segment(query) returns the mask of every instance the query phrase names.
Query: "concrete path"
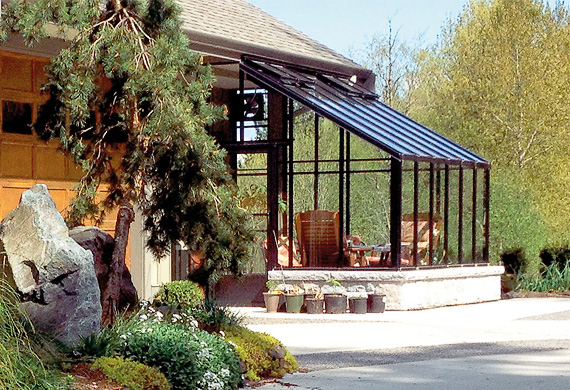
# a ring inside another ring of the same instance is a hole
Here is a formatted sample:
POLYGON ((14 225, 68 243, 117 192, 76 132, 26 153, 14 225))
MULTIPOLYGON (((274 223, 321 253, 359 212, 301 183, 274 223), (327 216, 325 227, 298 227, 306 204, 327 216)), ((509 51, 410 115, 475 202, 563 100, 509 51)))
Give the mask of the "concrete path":
POLYGON ((298 386, 298 389, 432 389, 557 389, 570 390, 570 298, 525 298, 478 304, 417 311, 359 315, 316 315, 279 313, 269 314, 258 308, 242 309, 251 328, 271 334, 281 340, 299 360, 303 373, 286 376, 280 383, 268 384, 257 388, 261 390, 284 389, 284 384, 298 386))

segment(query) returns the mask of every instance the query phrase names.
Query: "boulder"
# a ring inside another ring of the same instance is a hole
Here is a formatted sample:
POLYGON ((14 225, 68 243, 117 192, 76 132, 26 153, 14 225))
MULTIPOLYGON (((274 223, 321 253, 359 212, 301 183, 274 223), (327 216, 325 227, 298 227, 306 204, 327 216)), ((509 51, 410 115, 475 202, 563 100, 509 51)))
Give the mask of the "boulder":
POLYGON ((36 329, 50 334, 68 345, 74 345, 83 337, 87 337, 100 329, 102 312, 100 300, 100 292, 93 264, 93 256, 90 251, 83 249, 69 235, 67 227, 45 185, 40 184, 24 192, 18 207, 8 214, 0 225, 0 238, 15 286, 25 301, 24 306, 36 329))
MULTIPOLYGON (((92 252, 94 260, 94 266, 99 285, 100 291, 103 292, 107 287, 109 276, 109 272, 114 246, 114 240, 112 236, 103 230, 97 227, 90 227, 80 226, 69 231, 69 235, 83 248, 92 252)), ((121 280, 119 303, 117 309, 121 312, 136 305, 138 298, 136 289, 135 289, 129 269, 125 267, 121 280)), ((103 311, 107 309, 102 301, 103 311)))

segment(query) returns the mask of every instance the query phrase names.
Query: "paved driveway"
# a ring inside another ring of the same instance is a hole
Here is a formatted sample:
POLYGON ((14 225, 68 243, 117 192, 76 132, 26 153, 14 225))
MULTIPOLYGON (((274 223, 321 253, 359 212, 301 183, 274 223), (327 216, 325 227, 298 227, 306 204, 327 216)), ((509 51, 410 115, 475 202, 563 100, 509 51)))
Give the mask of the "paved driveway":
MULTIPOLYGON (((310 389, 472 389, 570 389, 570 298, 525 298, 478 304, 417 311, 359 315, 317 315, 276 313, 268 314, 262 309, 245 308, 252 329, 268 333, 280 339, 297 357, 304 372, 287 376, 280 382, 310 389)), ((258 389, 265 390, 285 388, 280 383, 264 385, 258 389)))

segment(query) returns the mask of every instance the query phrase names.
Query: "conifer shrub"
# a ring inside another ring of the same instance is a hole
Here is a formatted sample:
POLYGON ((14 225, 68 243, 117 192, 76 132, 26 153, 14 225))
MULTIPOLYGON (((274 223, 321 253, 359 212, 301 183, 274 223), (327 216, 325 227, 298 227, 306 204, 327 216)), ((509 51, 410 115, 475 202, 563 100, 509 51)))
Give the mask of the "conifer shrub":
POLYGON ((168 283, 162 284, 153 302, 158 306, 164 305, 173 306, 179 306, 185 308, 192 309, 197 307, 204 302, 205 295, 203 290, 197 283, 185 280, 183 281, 173 281, 168 283))
POLYGON ((176 324, 160 323, 146 323, 140 328, 125 335, 124 342, 119 350, 120 354, 130 359, 159 369, 166 377, 173 389, 224 390, 236 389, 241 383, 240 363, 235 351, 221 338, 198 329, 190 331, 176 324))
POLYGON ((113 380, 131 390, 169 390, 170 388, 166 377, 156 368, 150 367, 144 364, 124 359, 123 357, 102 357, 95 360, 91 366, 92 369, 99 370, 105 374, 108 378, 113 380))
POLYGON ((236 326, 226 330, 225 335, 226 341, 234 347, 240 359, 245 366, 245 378, 252 381, 259 380, 263 378, 281 378, 287 373, 294 373, 298 368, 298 364, 296 360, 283 346, 278 340, 264 333, 256 332, 240 326, 236 326))

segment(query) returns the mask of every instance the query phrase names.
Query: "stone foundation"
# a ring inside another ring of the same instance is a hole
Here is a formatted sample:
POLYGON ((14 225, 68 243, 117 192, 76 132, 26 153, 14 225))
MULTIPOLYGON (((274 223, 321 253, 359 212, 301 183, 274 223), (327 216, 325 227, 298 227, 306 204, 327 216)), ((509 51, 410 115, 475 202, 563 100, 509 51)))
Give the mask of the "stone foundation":
POLYGON ((301 270, 303 269, 269 271, 268 279, 283 281, 287 283, 300 285, 304 282, 322 285, 330 278, 338 280, 343 286, 362 285, 366 286, 370 283, 381 288, 387 297, 387 310, 412 310, 499 300, 501 296, 501 276, 504 272, 504 266, 477 265, 479 266, 452 267, 433 269, 421 269, 401 271, 349 270, 301 270))

